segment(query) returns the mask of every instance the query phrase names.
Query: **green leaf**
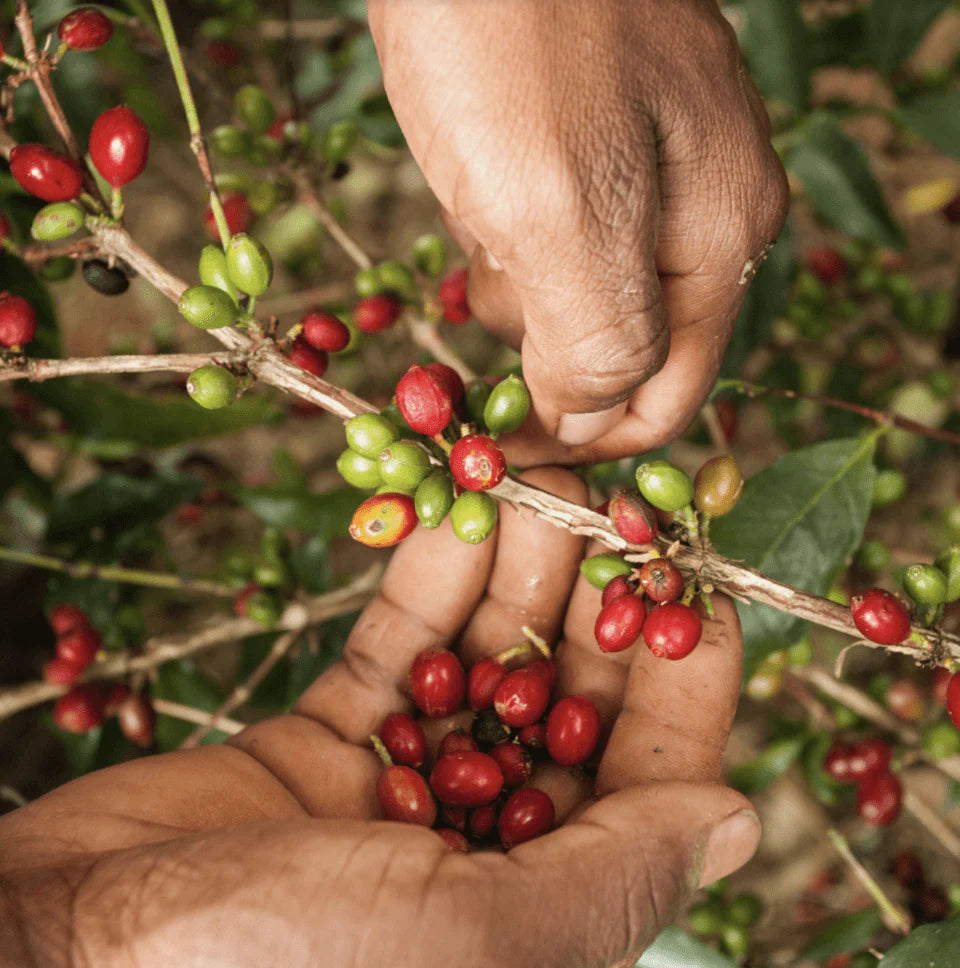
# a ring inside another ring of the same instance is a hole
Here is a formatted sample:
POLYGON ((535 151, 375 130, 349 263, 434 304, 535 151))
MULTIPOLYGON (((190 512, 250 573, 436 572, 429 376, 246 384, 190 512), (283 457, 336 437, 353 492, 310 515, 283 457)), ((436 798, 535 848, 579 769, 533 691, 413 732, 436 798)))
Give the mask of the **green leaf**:
POLYGON ((744 42, 748 52, 752 77, 765 97, 783 102, 799 113, 805 109, 808 97, 809 80, 808 37, 796 0, 747 0, 744 4, 747 20, 744 42))
MULTIPOLYGON (((152 694, 157 697, 177 702, 194 708, 212 712, 220 705, 225 697, 221 689, 208 677, 197 670, 191 662, 184 660, 165 663, 158 668, 158 677, 152 688, 152 694)), ((170 751, 176 749, 196 727, 190 722, 164 715, 158 715, 156 729, 156 742, 161 751, 170 751)), ((204 739, 202 743, 221 743, 227 738, 225 733, 215 730, 204 739)))
POLYGON ((290 564, 298 584, 310 594, 319 594, 329 588, 332 574, 329 558, 328 541, 322 536, 316 535, 293 549, 290 555, 290 564))
POLYGON ((960 158, 960 91, 947 91, 921 95, 895 109, 895 116, 900 123, 927 140, 942 152, 954 158, 960 158))
POLYGON ((669 927, 659 934, 652 944, 641 956, 634 968, 693 968, 736 968, 734 961, 698 941, 674 927, 669 927))
POLYGON ((872 64, 882 73, 888 74, 909 57, 935 19, 951 4, 949 0, 878 0, 872 0, 865 12, 867 42, 872 64))
POLYGON ((916 929, 905 939, 886 952, 882 960, 883 968, 953 968, 960 963, 960 918, 954 917, 949 920, 922 926, 916 929))
MULTIPOLYGON (((279 712, 284 706, 288 693, 289 659, 285 658, 277 662, 255 689, 246 704, 258 708, 279 712)), ((276 631, 248 637, 242 643, 239 663, 235 675, 235 681, 244 683, 266 657, 279 635, 276 631)))
POLYGON ((879 186, 870 169, 868 158, 860 145, 843 132, 834 120, 820 114, 802 129, 802 140, 787 156, 787 166, 802 183, 811 202, 823 218, 845 233, 876 245, 901 249, 905 243, 901 228, 891 214, 879 186))
POLYGON ((346 535, 351 517, 363 498, 354 488, 345 487, 318 494, 314 494, 302 488, 279 485, 270 485, 256 488, 234 488, 231 493, 237 500, 265 522, 278 527, 292 527, 319 535, 329 540, 333 537, 346 535))
MULTIPOLYGON (((825 595, 833 575, 859 545, 870 508, 875 471, 872 462, 877 436, 876 430, 862 438, 822 442, 787 454, 748 480, 741 501, 731 513, 712 522, 711 536, 720 553, 761 571, 766 576, 815 594, 825 595)), ((762 656, 797 641, 803 634, 803 622, 768 606, 737 604, 744 632, 745 664, 748 676, 762 656)))
MULTIPOLYGON (((882 927, 881 915, 877 909, 871 908, 830 921, 816 936, 804 952, 804 957, 817 961, 826 959, 834 955, 858 950, 866 947, 882 927)), ((918 963, 910 963, 910 968, 918 968, 918 963)))
POLYGON ((729 773, 728 780, 731 786, 746 795, 750 795, 767 787, 784 773, 799 757, 807 743, 809 737, 805 730, 795 735, 773 742, 755 759, 735 767, 729 773))
POLYGON ((341 657, 345 643, 360 613, 350 613, 330 620, 322 625, 319 644, 309 637, 303 639, 299 650, 290 661, 289 668, 287 705, 290 709, 307 688, 324 672, 341 657))

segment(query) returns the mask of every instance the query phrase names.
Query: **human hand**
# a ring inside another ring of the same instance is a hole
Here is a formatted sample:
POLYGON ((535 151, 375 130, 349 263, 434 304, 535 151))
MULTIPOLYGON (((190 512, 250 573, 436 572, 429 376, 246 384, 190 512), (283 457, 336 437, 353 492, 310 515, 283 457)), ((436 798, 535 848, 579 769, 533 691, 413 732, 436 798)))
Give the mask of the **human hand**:
POLYGON ((504 442, 511 460, 520 464, 597 462, 640 453, 673 439, 691 422, 713 384, 752 270, 780 231, 788 200, 784 171, 770 144, 767 114, 741 62, 735 36, 713 0, 600 0, 575 5, 556 0, 531 3, 485 0, 368 0, 370 22, 382 63, 387 92, 405 136, 462 247, 471 257, 469 302, 479 320, 522 353, 524 376, 531 389, 536 415, 504 442))
MULTIPOLYGON (((642 644, 615 656, 600 653, 591 636, 600 594, 577 575, 584 540, 504 505, 496 533, 479 546, 464 546, 444 523, 436 533, 419 529, 396 550, 378 597, 361 614, 340 660, 305 693, 292 713, 248 728, 226 744, 146 758, 83 777, 0 820, 0 949, 3 965, 166 967, 171 964, 239 968, 406 965, 424 968, 630 964, 697 886, 725 875, 745 862, 755 850, 760 828, 745 798, 717 784, 721 757, 739 693, 741 645, 734 607, 720 595, 695 654, 680 662, 657 661, 642 644), (572 771, 543 767, 533 781, 553 795, 562 827, 507 853, 450 854, 434 831, 379 820, 374 787, 380 768, 367 740, 389 712, 410 709, 406 680, 413 657, 423 649, 455 643, 465 664, 514 644, 526 623, 558 646, 559 693, 584 693, 597 704, 609 734, 593 792, 572 771)), ((538 468, 527 480, 583 504, 587 496, 583 482, 565 471, 538 468)))

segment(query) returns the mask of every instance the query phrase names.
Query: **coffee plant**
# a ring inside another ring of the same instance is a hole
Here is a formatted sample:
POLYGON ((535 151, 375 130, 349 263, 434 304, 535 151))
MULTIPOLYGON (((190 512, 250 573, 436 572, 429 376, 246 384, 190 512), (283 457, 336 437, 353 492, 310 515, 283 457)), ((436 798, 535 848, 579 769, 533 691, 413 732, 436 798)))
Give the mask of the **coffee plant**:
MULTIPOLYGON (((786 228, 752 282, 714 390, 695 423, 666 449, 575 469, 591 489, 592 510, 525 482, 510 447, 533 405, 516 356, 471 321, 467 270, 455 263, 387 103, 360 1, 298 3, 296 20, 252 0, 84 6, 0 2, 0 425, 0 546, 7 618, 0 693, 4 809, 24 803, 68 778, 148 754, 219 742, 292 703, 334 661, 383 574, 380 554, 420 529, 448 528, 467 546, 489 541, 504 506, 591 540, 578 582, 595 588, 597 656, 645 649, 667 666, 695 666, 719 594, 735 599, 744 635, 743 701, 728 754, 728 783, 753 798, 769 832, 753 864, 707 889, 640 959, 639 965, 913 967, 960 964, 960 413, 956 410, 960 328, 954 297, 960 204, 960 17, 950 0, 842 2, 748 0, 724 5, 772 119, 773 142, 789 173, 794 205, 786 228)), ((418 654, 410 670, 408 704, 380 722, 368 746, 383 764, 375 792, 384 819, 433 827, 452 851, 509 850, 563 821, 537 771, 564 769, 591 790, 607 731, 591 696, 558 694, 555 643, 518 621, 514 644, 472 662, 435 647, 418 654)))

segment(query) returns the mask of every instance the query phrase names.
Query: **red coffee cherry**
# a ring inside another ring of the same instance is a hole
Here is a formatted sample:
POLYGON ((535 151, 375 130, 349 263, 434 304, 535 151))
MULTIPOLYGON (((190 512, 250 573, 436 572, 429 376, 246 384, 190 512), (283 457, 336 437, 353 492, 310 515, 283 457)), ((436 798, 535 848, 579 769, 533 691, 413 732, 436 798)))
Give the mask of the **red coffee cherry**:
POLYGON ((24 298, 5 291, 0 293, 0 346, 9 348, 26 346, 34 337, 37 327, 37 316, 32 304, 24 298))
POLYGON ((392 713, 385 718, 380 730, 380 737, 392 760, 396 764, 417 768, 423 764, 426 754, 426 740, 423 730, 412 716, 402 713, 392 713))
POLYGON ((97 632, 90 628, 79 628, 59 638, 56 644, 56 653, 57 657, 81 668, 85 668, 93 662, 102 644, 101 639, 97 632))
POLYGON ((80 167, 68 156, 39 144, 20 144, 11 150, 9 160, 11 173, 17 182, 29 193, 47 202, 67 201, 77 197, 82 191, 82 175, 80 167))
POLYGON ((441 823, 450 827, 460 832, 465 832, 467 827, 467 808, 447 805, 441 805, 439 811, 439 818, 441 823))
POLYGON ((638 573, 639 583, 650 600, 658 603, 676 601, 682 593, 684 584, 682 574, 672 561, 662 558, 649 560, 643 564, 638 573))
POLYGON ((393 765, 386 768, 378 778, 376 788, 377 795, 384 817, 389 820, 423 825, 428 827, 432 826, 436 818, 437 809, 435 800, 424 778, 409 766, 393 765))
MULTIPOLYGON (((221 201, 230 236, 245 233, 252 222, 252 211, 247 195, 235 191, 222 196, 221 201)), ((204 226, 209 237, 215 242, 221 242, 215 217, 212 209, 208 207, 204 214, 204 226)))
POLYGON ((888 709, 898 718, 907 722, 916 722, 923 718, 925 711, 925 703, 923 694, 918 685, 910 679, 899 679, 891 683, 884 695, 884 701, 888 709))
POLYGON ((206 46, 206 54, 209 60, 217 66, 229 68, 238 65, 243 58, 240 48, 229 42, 221 40, 209 40, 206 46))
POLYGON ((571 766, 581 763, 592 754, 599 740, 601 722, 598 710, 592 701, 583 696, 576 695, 562 698, 552 708, 547 719, 546 730, 546 748, 552 759, 560 765, 571 766))
POLYGON ((594 631, 596 640, 601 651, 606 652, 618 652, 629 648, 639 638, 646 619, 646 611, 642 601, 637 595, 628 595, 617 598, 602 607, 596 621, 594 631))
POLYGON ((358 329, 366 333, 373 333, 382 331, 393 325, 399 318, 403 310, 403 304, 394 296, 385 293, 381 293, 361 299, 354 308, 353 319, 358 329))
POLYGON ((49 618, 51 628, 58 637, 79 629, 88 627, 89 621, 85 612, 76 605, 69 603, 60 603, 52 607, 49 618))
POLYGON ((821 246, 808 251, 806 258, 807 265, 811 272, 822 282, 829 285, 836 284, 846 277, 848 271, 846 262, 841 254, 834 248, 830 246, 821 246))
POLYGON ((129 696, 119 707, 116 712, 120 729, 124 736, 130 741, 144 748, 151 746, 154 740, 156 714, 147 696, 143 694, 129 696))
POLYGON ((823 769, 835 780, 843 783, 852 782, 850 760, 852 751, 850 746, 841 743, 835 742, 828 751, 823 763, 823 769))
POLYGON ((505 742, 495 745, 490 751, 490 755, 497 763, 503 775, 505 788, 510 789, 526 782, 532 774, 533 766, 531 755, 523 745, 511 742, 505 742))
POLYGON ((453 414, 453 400, 442 378, 425 367, 413 364, 397 383, 395 392, 397 405, 404 419, 413 431, 432 437, 441 433, 449 424, 453 414))
POLYGON ((120 707, 132 694, 131 689, 125 683, 113 683, 107 691, 104 704, 104 713, 107 717, 116 715, 120 707))
POLYGON ((924 880, 924 873, 920 859, 914 851, 905 849, 897 852, 891 860, 890 865, 890 871, 895 880, 904 888, 908 889, 922 884, 924 880))
POLYGON ((461 751, 439 759, 431 772, 430 785, 436 796, 443 803, 456 806, 479 807, 491 803, 499 794, 503 786, 503 776, 495 760, 485 753, 474 751, 461 751))
POLYGON ((72 685, 83 671, 83 667, 61 658, 56 657, 46 662, 43 668, 43 677, 46 682, 58 685, 72 685))
POLYGON ((355 540, 370 547, 381 548, 390 547, 397 544, 415 530, 418 522, 413 498, 408 495, 390 492, 375 495, 363 501, 354 514, 349 527, 349 533, 355 540))
POLYGON ((638 544, 649 544, 658 534, 658 523, 656 512, 637 492, 621 491, 613 495, 608 504, 607 513, 619 535, 626 540, 638 544))
POLYGON ((326 353, 316 349, 307 342, 302 336, 298 336, 294 341, 287 354, 291 362, 307 372, 320 378, 325 374, 329 361, 326 353))
POLYGON ((239 617, 247 617, 247 603, 251 596, 256 593, 262 591, 261 586, 257 583, 252 581, 247 583, 233 599, 233 611, 239 617))
POLYGON ((461 708, 466 690, 466 676, 462 665, 456 656, 448 651, 431 648, 423 651, 415 659, 411 668, 410 679, 412 696, 418 708, 428 717, 439 718, 453 714, 461 708))
POLYGON ((508 674, 496 689, 494 700, 494 707, 501 721, 512 727, 521 727, 533 724, 540 719, 549 704, 550 688, 546 679, 539 673, 528 668, 522 668, 508 674))
POLYGON ((442 308, 443 320, 458 326, 470 320, 471 312, 467 301, 468 271, 465 267, 450 272, 443 279, 438 288, 438 295, 442 308))
POLYGON ((534 660, 524 667, 528 671, 536 674, 543 678, 549 691, 551 694, 556 685, 558 676, 556 665, 552 660, 545 657, 542 657, 534 660))
POLYGON ((72 50, 86 52, 96 50, 110 40, 113 32, 113 24, 103 13, 93 8, 86 7, 75 9, 63 17, 58 26, 59 41, 72 50))
POLYGON ((611 579, 606 585, 603 590, 601 598, 601 604, 605 606, 615 599, 634 594, 637 588, 624 576, 618 575, 611 579))
POLYGON ((683 658, 691 653, 700 640, 702 628, 701 620, 694 608, 675 602, 659 604, 648 614, 643 626, 642 634, 645 642, 652 653, 659 658, 678 660, 683 658))
POLYGON ((479 840, 489 835, 496 825, 498 812, 496 806, 490 805, 475 808, 469 812, 468 823, 471 835, 479 840))
POLYGON ((898 778, 893 773, 880 773, 868 777, 859 786, 857 793, 857 812, 866 823, 877 826, 885 826, 891 824, 899 814, 902 802, 902 786, 898 778))
POLYGON ((445 364, 438 362, 427 363, 424 368, 431 372, 441 380, 455 406, 465 397, 465 385, 456 370, 445 364))
POLYGON ((445 843, 448 849, 453 852, 457 852, 470 853, 470 845, 463 833, 450 828, 440 828, 436 832, 445 843))
POLYGON ((11 230, 9 222, 3 214, 0 214, 0 242, 11 237, 11 230))
POLYGON ((931 680, 931 697, 938 705, 945 708, 947 704, 947 688, 951 675, 950 670, 943 666, 938 666, 933 672, 931 680))
POLYGON ((94 123, 90 133, 89 149, 92 162, 104 180, 114 188, 120 188, 130 183, 142 173, 147 164, 150 138, 147 127, 134 111, 124 104, 103 112, 94 123))
POLYGON ((350 331, 342 321, 331 313, 321 312, 312 312, 307 314, 301 319, 302 337, 308 344, 316 350, 326 352, 337 352, 343 350, 348 344, 350 340, 350 331))
POLYGON ((476 663, 469 671, 467 685, 467 701, 470 708, 476 712, 488 708, 493 705, 496 689, 507 674, 503 664, 497 657, 487 657, 476 663))
POLYGON ((546 725, 542 723, 539 723, 524 727, 518 732, 517 736, 521 744, 527 747, 535 749, 541 749, 546 748, 546 725))
POLYGON ((900 643, 910 634, 911 626, 909 613, 904 605, 890 592, 877 588, 870 588, 853 597, 851 601, 851 612, 856 627, 865 638, 880 644, 892 645, 900 643))
POLYGON ((464 730, 457 728, 448 733, 441 742, 438 748, 438 758, 462 751, 475 751, 479 748, 473 737, 464 730))
POLYGON ((507 849, 545 834, 553 827, 555 820, 555 809, 551 798, 543 791, 533 788, 521 788, 512 794, 501 809, 498 824, 498 832, 503 846, 507 849))
POLYGON ((73 687, 69 692, 59 698, 54 708, 53 715, 54 721, 60 728, 72 733, 83 734, 101 723, 104 717, 104 703, 105 695, 101 685, 93 683, 85 683, 73 687))
POLYGON ((859 782, 876 774, 889 772, 892 756, 892 750, 889 743, 879 738, 872 738, 859 741, 850 748, 848 758, 850 779, 859 782))
POLYGON ((946 702, 948 714, 953 724, 956 728, 960 729, 960 673, 954 673, 948 682, 946 693, 946 702))
POLYGON ((490 437, 480 434, 470 434, 461 438, 454 444, 449 458, 450 468, 455 480, 461 487, 471 491, 483 491, 493 488, 502 481, 506 473, 506 460, 500 448, 490 437))

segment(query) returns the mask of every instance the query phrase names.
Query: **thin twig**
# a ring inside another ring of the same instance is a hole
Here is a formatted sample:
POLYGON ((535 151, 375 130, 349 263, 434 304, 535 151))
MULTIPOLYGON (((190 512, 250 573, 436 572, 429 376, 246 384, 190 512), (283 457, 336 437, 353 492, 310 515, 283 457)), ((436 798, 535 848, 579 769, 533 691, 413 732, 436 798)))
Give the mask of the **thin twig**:
POLYGON ((29 265, 44 263, 52 258, 65 256, 76 259, 96 253, 98 246, 97 239, 90 237, 86 237, 78 240, 71 240, 57 244, 31 245, 23 249, 22 258, 29 265))
POLYGON ((902 803, 903 808, 928 830, 947 851, 956 859, 960 859, 960 836, 943 820, 941 816, 905 784, 902 803))
POLYGON ((212 354, 180 354, 114 355, 101 357, 53 359, 22 358, 14 361, 0 361, 0 382, 21 379, 36 382, 68 376, 168 372, 188 373, 205 364, 214 363, 225 366, 240 364, 244 362, 244 355, 236 353, 216 353, 212 354))
POLYGON ((711 440, 713 447, 720 453, 729 453, 729 447, 715 405, 711 402, 707 402, 701 408, 701 415, 711 440))
POLYGON ((287 40, 321 42, 336 36, 343 32, 348 23, 343 17, 322 18, 291 21, 287 19, 266 19, 258 20, 255 28, 260 37, 269 40, 287 40))
MULTIPOLYGON (((151 698, 151 704, 157 713, 195 724, 203 724, 207 722, 210 716, 209 712, 176 702, 160 698, 151 698)), ((217 727, 220 731, 229 735, 235 735, 244 729, 246 725, 234 720, 222 717, 218 723, 217 727)))

